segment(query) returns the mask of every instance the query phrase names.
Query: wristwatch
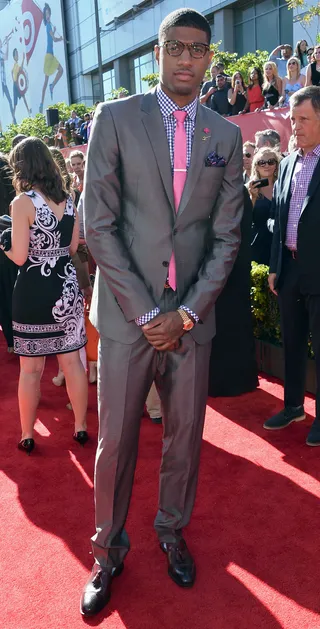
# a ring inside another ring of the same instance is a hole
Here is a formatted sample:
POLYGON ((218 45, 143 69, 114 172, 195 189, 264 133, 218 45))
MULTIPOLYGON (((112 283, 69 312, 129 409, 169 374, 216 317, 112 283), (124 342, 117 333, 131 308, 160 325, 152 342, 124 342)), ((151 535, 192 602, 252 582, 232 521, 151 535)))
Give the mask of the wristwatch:
POLYGON ((194 323, 193 321, 188 315, 184 309, 178 308, 177 311, 181 317, 183 321, 183 328, 185 331, 189 331, 194 327, 194 323))

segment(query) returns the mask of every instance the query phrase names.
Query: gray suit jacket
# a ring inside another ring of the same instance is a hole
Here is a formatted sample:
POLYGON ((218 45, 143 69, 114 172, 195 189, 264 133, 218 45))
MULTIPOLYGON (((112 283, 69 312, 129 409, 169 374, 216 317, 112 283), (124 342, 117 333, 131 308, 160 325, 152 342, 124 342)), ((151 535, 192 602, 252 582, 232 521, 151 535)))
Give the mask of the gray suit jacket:
POLYGON ((214 305, 232 268, 240 243, 240 223, 243 209, 242 140, 239 128, 202 105, 198 105, 191 160, 186 183, 177 214, 174 205, 172 172, 167 138, 155 91, 143 95, 138 95, 98 106, 92 128, 87 156, 84 191, 84 212, 86 241, 98 267, 91 308, 91 320, 102 336, 129 344, 135 342, 142 333, 134 319, 156 308, 164 289, 171 253, 174 248, 177 276, 177 289, 180 303, 186 305, 200 317, 202 323, 197 323, 191 332, 197 343, 207 343, 215 334, 215 320, 214 305), (213 150, 228 163, 223 167, 205 167, 205 158, 213 150))

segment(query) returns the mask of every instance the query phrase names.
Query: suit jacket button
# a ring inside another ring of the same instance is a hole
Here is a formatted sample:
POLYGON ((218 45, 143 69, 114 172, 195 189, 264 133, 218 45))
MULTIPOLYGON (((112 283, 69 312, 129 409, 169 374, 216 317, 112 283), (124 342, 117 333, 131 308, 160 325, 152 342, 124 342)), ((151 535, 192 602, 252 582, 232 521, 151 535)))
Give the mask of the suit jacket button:
POLYGON ((163 261, 162 264, 164 267, 168 267, 169 266, 169 262, 167 261, 163 261))
POLYGON ((176 235, 178 233, 178 229, 176 227, 173 231, 173 235, 176 235))

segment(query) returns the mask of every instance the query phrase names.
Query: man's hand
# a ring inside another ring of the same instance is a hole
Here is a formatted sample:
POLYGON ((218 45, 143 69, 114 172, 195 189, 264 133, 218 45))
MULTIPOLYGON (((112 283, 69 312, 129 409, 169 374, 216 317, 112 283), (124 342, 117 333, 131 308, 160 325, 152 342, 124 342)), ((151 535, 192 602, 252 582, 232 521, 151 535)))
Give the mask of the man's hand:
POLYGON ((278 295, 277 291, 275 289, 276 273, 270 273, 268 277, 268 281, 269 289, 276 295, 278 295))
POLYGON ((153 347, 159 351, 171 351, 179 346, 179 340, 184 333, 182 318, 176 310, 168 313, 158 315, 148 323, 142 326, 142 329, 148 341, 153 347))

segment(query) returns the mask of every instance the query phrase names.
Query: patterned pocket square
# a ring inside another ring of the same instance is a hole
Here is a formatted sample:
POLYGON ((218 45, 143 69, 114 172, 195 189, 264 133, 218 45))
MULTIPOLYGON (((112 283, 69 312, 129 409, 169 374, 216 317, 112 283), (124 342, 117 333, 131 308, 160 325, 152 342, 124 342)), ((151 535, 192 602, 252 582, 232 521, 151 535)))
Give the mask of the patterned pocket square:
POLYGON ((205 160, 205 166, 208 167, 225 167, 227 162, 226 161, 223 157, 219 156, 215 151, 211 151, 213 152, 209 153, 205 160))

